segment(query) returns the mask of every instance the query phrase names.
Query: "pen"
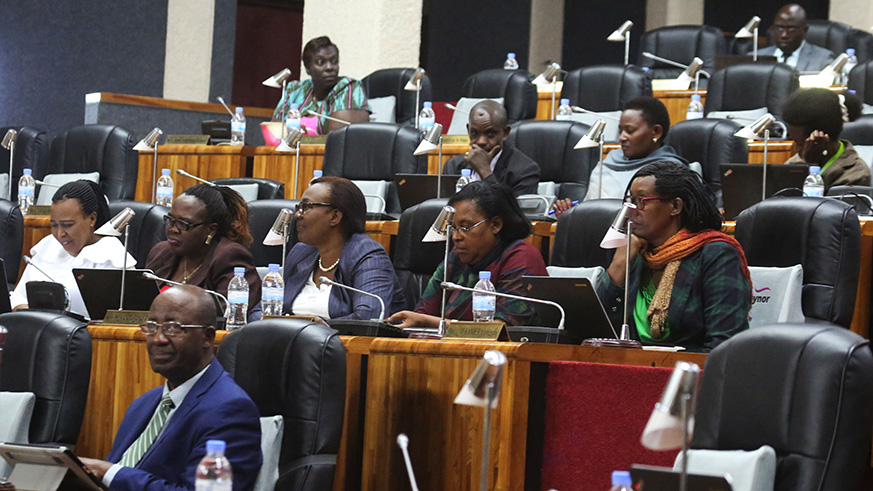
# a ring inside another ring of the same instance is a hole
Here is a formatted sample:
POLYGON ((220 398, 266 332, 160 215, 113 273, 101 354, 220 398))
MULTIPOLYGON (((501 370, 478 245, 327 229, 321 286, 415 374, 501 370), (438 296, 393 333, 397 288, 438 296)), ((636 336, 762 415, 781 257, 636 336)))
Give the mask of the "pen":
MULTIPOLYGON (((576 200, 571 203, 570 207, 574 207, 579 204, 580 200, 576 200)), ((553 215, 558 211, 556 210, 552 210, 547 214, 549 215, 553 215)))

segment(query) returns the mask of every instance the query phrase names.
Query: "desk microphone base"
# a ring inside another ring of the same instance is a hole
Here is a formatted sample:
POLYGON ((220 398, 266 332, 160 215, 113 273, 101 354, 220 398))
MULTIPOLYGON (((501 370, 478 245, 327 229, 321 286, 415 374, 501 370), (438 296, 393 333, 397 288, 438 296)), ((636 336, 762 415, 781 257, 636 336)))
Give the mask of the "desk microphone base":
POLYGON ((623 340, 608 338, 590 338, 582 341, 582 346, 595 347, 611 347, 631 349, 642 349, 642 345, 639 341, 633 340, 623 340))

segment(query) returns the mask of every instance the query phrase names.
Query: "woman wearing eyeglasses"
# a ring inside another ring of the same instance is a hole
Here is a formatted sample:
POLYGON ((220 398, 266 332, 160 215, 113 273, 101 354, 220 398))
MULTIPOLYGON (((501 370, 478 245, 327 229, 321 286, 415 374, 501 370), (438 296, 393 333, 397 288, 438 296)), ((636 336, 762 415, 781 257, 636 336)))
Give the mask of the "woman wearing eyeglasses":
MULTIPOLYGON (((628 188, 626 199, 637 207, 630 212, 631 230, 629 292, 627 310, 631 336, 645 344, 678 345, 694 351, 709 351, 730 337, 748 328, 749 312, 751 304, 751 282, 744 252, 736 239, 721 232, 722 218, 716 207, 714 194, 698 175, 683 165, 671 162, 657 162, 646 166, 636 173, 628 188)), ((624 296, 626 248, 617 248, 607 276, 598 288, 598 294, 616 326, 622 325, 622 304, 624 296)))
POLYGON ((285 285, 283 309, 287 313, 295 315, 313 315, 328 319, 357 319, 366 320, 379 318, 381 306, 375 298, 320 282, 324 278, 376 295, 385 303, 385 317, 405 306, 404 294, 391 262, 384 248, 365 234, 366 205, 364 196, 358 187, 349 180, 338 177, 322 177, 314 180, 304 192, 296 210, 296 224, 298 240, 286 258, 284 275, 285 285))
POLYGON ((253 240, 248 228, 248 213, 246 201, 235 191, 227 187, 200 184, 187 189, 174 200, 168 213, 164 218, 167 240, 156 244, 150 252, 145 266, 158 276, 178 282, 216 291, 226 296, 229 281, 234 277, 234 267, 243 267, 247 270, 245 276, 249 286, 249 313, 253 312, 261 297, 261 282, 248 247, 253 240))
MULTIPOLYGON (((531 225, 521 210, 510 188, 503 184, 489 184, 479 181, 467 185, 449 200, 449 205, 455 207, 452 251, 448 258, 447 279, 452 282, 472 289, 477 282, 479 271, 490 271, 497 292, 523 295, 521 276, 548 276, 541 252, 524 240, 530 233, 531 225)), ((440 321, 442 290, 440 285, 444 277, 444 267, 441 263, 430 280, 414 311, 401 311, 388 319, 402 327, 438 327, 440 321)), ((531 303, 497 297, 495 319, 503 320, 507 325, 528 325, 536 313, 531 303)), ((445 318, 473 321, 471 293, 463 291, 447 291, 445 318)))

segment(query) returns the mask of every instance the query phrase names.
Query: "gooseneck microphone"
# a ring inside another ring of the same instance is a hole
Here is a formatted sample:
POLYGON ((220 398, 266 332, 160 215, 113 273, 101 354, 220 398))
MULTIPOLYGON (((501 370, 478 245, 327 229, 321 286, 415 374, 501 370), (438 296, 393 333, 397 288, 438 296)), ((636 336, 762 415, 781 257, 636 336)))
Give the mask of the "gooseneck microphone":
MULTIPOLYGON (((163 278, 146 271, 141 273, 142 277, 156 281, 162 282, 176 286, 193 286, 174 281, 166 278, 163 278)), ((227 298, 220 293, 216 291, 198 287, 218 298, 224 301, 225 305, 225 317, 227 314, 227 310, 229 307, 229 302, 227 298)))
POLYGON ((33 267, 52 282, 59 283, 53 278, 33 263, 32 258, 26 255, 23 255, 23 259, 26 264, 33 267))
POLYGON ((311 110, 304 111, 307 115, 314 116, 322 117, 329 120, 347 125, 351 125, 351 122, 337 118, 321 113, 311 110))
POLYGON ((381 311, 378 320, 383 322, 384 318, 385 307, 384 302, 379 296, 350 286, 339 283, 322 276, 318 280, 323 284, 325 284, 339 287, 345 289, 367 296, 377 299, 380 305, 381 311))
MULTIPOLYGON (((481 292, 483 293, 500 297, 549 305, 556 307, 560 311, 561 317, 557 329, 564 330, 565 312, 561 305, 555 302, 529 297, 515 295, 497 292, 481 292)), ((464 287, 452 282, 444 281, 441 284, 441 288, 448 290, 456 290, 472 292, 479 292, 473 288, 464 287)))
POLYGON ((218 187, 215 183, 201 178, 181 169, 177 169, 176 172, 181 175, 188 177, 213 187, 218 187))
POLYGON ((408 445, 409 439, 407 435, 403 433, 399 433, 396 440, 402 452, 412 491, 418 491, 417 483, 416 481, 408 451, 408 445))

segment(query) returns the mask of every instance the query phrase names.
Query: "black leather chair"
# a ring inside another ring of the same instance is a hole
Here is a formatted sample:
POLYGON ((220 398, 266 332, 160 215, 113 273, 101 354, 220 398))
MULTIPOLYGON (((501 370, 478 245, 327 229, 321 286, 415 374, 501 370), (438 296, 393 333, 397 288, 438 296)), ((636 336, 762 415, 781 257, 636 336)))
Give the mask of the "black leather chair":
POLYGON ((809 28, 805 39, 808 42, 832 51, 836 56, 845 52, 847 48, 852 47, 850 43, 854 29, 850 26, 844 23, 835 21, 816 19, 811 19, 807 21, 809 28))
MULTIPOLYGON (((684 64, 688 64, 696 57, 700 57, 704 62, 702 69, 710 73, 714 72, 715 56, 727 53, 727 46, 722 30, 711 26, 699 25, 679 25, 664 27, 645 32, 639 40, 640 52, 637 65, 650 68, 649 75, 655 79, 676 78, 683 70, 642 56, 642 52, 648 52, 660 57, 684 64)), ((701 84, 705 83, 705 79, 701 77, 701 84)))
POLYGON ((770 113, 779 118, 783 106, 787 99, 799 86, 798 73, 790 66, 783 64, 764 64, 746 63, 727 67, 714 73, 709 83, 705 105, 705 114, 714 111, 732 111, 757 109, 765 106, 770 113))
POLYGON ((514 124, 507 141, 535 161, 540 166, 540 182, 555 182, 558 199, 569 198, 575 200, 582 200, 587 192, 590 174, 598 162, 598 148, 581 149, 577 150, 573 148, 588 131, 589 126, 578 122, 552 121, 521 121, 514 124))
POLYGON ((411 310, 415 307, 428 282, 444 257, 445 249, 445 242, 425 243, 422 239, 433 223, 440 211, 447 203, 448 199, 431 199, 407 209, 403 213, 400 219, 396 242, 392 248, 394 269, 401 284, 407 301, 407 308, 411 310))
POLYGON ((119 126, 111 125, 84 125, 72 128, 56 136, 52 141, 50 163, 44 171, 35 174, 42 176, 47 174, 99 172, 101 189, 109 200, 134 199, 138 172, 138 152, 132 149, 138 141, 131 132, 119 126))
POLYGON ((376 123, 359 123, 335 130, 329 134, 325 146, 322 172, 326 176, 338 176, 353 180, 382 180, 389 181, 386 203, 386 213, 399 213, 401 209, 393 179, 396 173, 427 173, 427 156, 414 156, 413 154, 420 141, 420 133, 414 128, 408 126, 376 123))
POLYGON ((848 83, 848 89, 855 90, 858 97, 866 104, 873 104, 873 58, 856 66, 850 73, 848 83))
POLYGON ((85 410, 90 381, 92 348, 90 336, 85 323, 66 316, 46 312, 22 311, 0 315, 0 324, 8 330, 3 352, 2 374, 0 378, 0 391, 33 392, 36 397, 29 433, 29 443, 59 443, 73 447, 77 442, 85 410))
MULTIPOLYGON (((128 251, 136 260, 136 268, 144 268, 149 253, 154 245, 166 239, 165 228, 163 218, 168 212, 168 208, 157 204, 140 202, 128 200, 119 200, 109 202, 110 215, 114 216, 128 206, 136 213, 129 226, 128 251)), ((124 236, 118 238, 123 241, 124 236)), ((127 265, 131 268, 135 265, 127 265)))
POLYGON ((869 186, 845 185, 840 185, 828 188, 826 196, 845 202, 851 205, 858 215, 873 215, 873 187, 869 186))
POLYGON ((754 450, 765 444, 774 447, 777 457, 775 491, 834 491, 848 489, 861 489, 865 471, 869 469, 873 410, 873 358, 868 340, 849 331, 831 326, 793 324, 780 324, 757 328, 740 333, 717 347, 707 358, 702 375, 691 447, 695 449, 728 450, 754 450))
POLYGON ((736 221, 736 237, 743 248, 750 266, 786 267, 801 263, 803 270, 802 307, 806 319, 829 322, 849 328, 853 316, 859 271, 858 266, 860 258, 860 227, 857 215, 850 205, 836 200, 821 198, 784 197, 765 200, 743 211, 736 221))
POLYGON ((873 145, 873 115, 864 115, 854 121, 844 123, 840 138, 848 141, 855 145, 873 145))
POLYGON ((238 185, 257 184, 258 188, 257 200, 274 199, 283 199, 285 191, 285 183, 271 179, 248 177, 238 177, 236 178, 222 178, 213 180, 213 184, 228 186, 238 185))
POLYGON ((600 65, 580 68, 569 72, 564 80, 561 97, 570 99, 570 105, 576 105, 588 110, 601 112, 622 110, 628 101, 636 97, 652 95, 651 80, 646 72, 636 65, 600 65))
POLYGON ((346 357, 344 347, 336 331, 320 324, 298 319, 267 319, 250 324, 248 328, 233 332, 224 338, 218 350, 218 360, 254 401, 262 416, 283 415, 285 425, 279 462, 279 475, 275 490, 327 490, 332 488, 343 425, 346 377, 346 357))
POLYGON ((601 266, 607 269, 613 258, 614 250, 600 248, 600 243, 622 205, 622 199, 599 199, 582 202, 561 215, 558 220, 556 228, 550 262, 551 266, 576 267, 590 267, 601 266))
MULTIPOLYGON (((12 192, 11 199, 16 201, 18 181, 23 174, 23 168, 29 168, 33 170, 35 179, 41 179, 42 175, 36 173, 45 169, 48 163, 50 143, 45 131, 30 127, 1 127, 0 132, 0 139, 4 136, 10 128, 18 132, 14 148, 12 179, 12 192)), ((0 146, 0 172, 8 174, 9 151, 0 146)), ((0 188, 0 196, 5 196, 6 190, 0 188)))
MULTIPOLYGON (((22 214, 16 203, 4 200, 0 200, 0 238, 0 257, 4 261, 4 265, 7 281, 12 287, 17 282, 19 268, 22 260, 23 238, 23 219, 22 214)), ((25 252, 30 256, 30 251, 25 252)))
MULTIPOLYGON (((373 98, 392 96, 396 97, 395 104, 395 122, 403 124, 413 123, 418 111, 416 107, 416 92, 403 90, 416 68, 390 68, 376 71, 370 74, 361 81, 368 99, 373 98)), ((425 101, 432 101, 432 84, 426 73, 421 80, 421 87, 418 99, 419 105, 425 101)))
POLYGON ((849 37, 848 45, 856 50, 856 56, 861 63, 873 59, 873 34, 857 29, 853 29, 849 37))
POLYGON ((532 82, 532 75, 525 70, 506 70, 497 68, 481 71, 467 78, 464 83, 462 91, 462 97, 469 98, 503 98, 509 123, 526 119, 532 119, 536 116, 537 102, 537 91, 532 82))
MULTIPOLYGON (((271 199, 260 200, 249 203, 248 209, 249 215, 249 230, 255 240, 249 248, 253 256, 255 266, 263 267, 271 263, 282 264, 282 246, 267 246, 262 243, 282 208, 293 209, 300 200, 271 199)), ((296 227, 293 222, 287 242, 286 252, 290 252, 291 247, 296 243, 296 227)))
POLYGON ((735 137, 734 134, 744 125, 734 120, 714 119, 685 120, 670 127, 666 140, 666 144, 671 145, 677 152, 681 156, 690 162, 699 162, 702 167, 704 180, 716 194, 719 206, 721 206, 720 164, 733 163, 748 163, 748 142, 744 139, 735 137))

